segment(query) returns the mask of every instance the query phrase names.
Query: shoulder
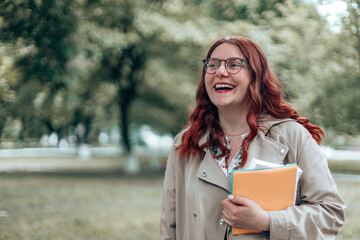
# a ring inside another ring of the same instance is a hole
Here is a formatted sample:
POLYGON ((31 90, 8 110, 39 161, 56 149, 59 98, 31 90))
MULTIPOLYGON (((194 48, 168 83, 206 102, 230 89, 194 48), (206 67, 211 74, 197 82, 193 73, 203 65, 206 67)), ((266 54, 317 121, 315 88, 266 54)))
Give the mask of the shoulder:
POLYGON ((288 138, 291 137, 297 138, 301 136, 306 137, 311 136, 311 135, 307 129, 298 122, 295 120, 291 119, 287 119, 287 121, 281 122, 272 126, 270 130, 272 133, 276 133, 288 138))
POLYGON ((188 128, 185 128, 174 137, 172 149, 170 151, 169 156, 167 161, 172 168, 176 171, 183 169, 188 165, 191 165, 197 162, 201 159, 199 154, 192 154, 184 156, 180 155, 180 150, 177 148, 183 144, 183 139, 184 135, 188 130, 188 128))
POLYGON ((301 144, 310 138, 312 138, 311 135, 307 129, 294 119, 289 118, 285 118, 281 119, 268 116, 267 118, 263 118, 259 125, 262 132, 267 136, 273 139, 286 144, 287 145, 301 144))
MULTIPOLYGON (((186 127, 179 133, 174 137, 174 144, 173 142, 174 147, 180 146, 181 145, 183 140, 183 136, 189 129, 189 127, 186 127)), ((199 145, 201 145, 207 142, 209 137, 209 132, 207 131, 202 135, 200 135, 198 142, 199 145)), ((191 134, 191 136, 187 135, 187 137, 193 137, 191 134)))
POLYGON ((186 130, 183 130, 175 136, 173 140, 173 145, 169 153, 168 158, 166 164, 166 173, 175 171, 175 170, 179 168, 180 163, 183 162, 181 159, 179 152, 176 148, 180 146, 182 142, 182 137, 185 131, 186 130))
POLYGON ((174 138, 173 143, 174 147, 180 146, 182 142, 182 138, 184 134, 188 129, 188 127, 184 129, 177 134, 174 138))
MULTIPOLYGON (((266 125, 269 127, 265 133, 265 137, 273 140, 284 145, 288 148, 287 158, 286 162, 291 163, 298 163, 302 162, 302 164, 306 163, 308 159, 314 159, 318 157, 320 159, 325 159, 320 147, 313 138, 307 129, 295 120, 291 119, 274 119, 273 121, 269 121, 266 125)), ((303 165, 302 168, 306 168, 303 165)))

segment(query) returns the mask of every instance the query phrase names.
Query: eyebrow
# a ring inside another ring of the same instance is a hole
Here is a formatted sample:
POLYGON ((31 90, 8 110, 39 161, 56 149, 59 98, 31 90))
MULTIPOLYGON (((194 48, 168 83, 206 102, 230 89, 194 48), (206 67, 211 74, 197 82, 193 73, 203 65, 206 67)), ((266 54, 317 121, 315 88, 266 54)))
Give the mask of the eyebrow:
POLYGON ((233 57, 223 58, 213 57, 209 57, 209 59, 215 59, 224 60, 232 58, 237 58, 246 60, 245 57, 241 57, 239 56, 237 57, 233 57))

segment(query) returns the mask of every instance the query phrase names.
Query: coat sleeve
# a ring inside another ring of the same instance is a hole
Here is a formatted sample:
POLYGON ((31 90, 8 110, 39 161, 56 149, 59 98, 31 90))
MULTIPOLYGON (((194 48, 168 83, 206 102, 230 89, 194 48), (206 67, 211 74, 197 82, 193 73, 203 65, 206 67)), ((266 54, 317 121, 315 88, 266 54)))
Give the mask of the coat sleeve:
POLYGON ((166 166, 164 181, 163 186, 163 193, 162 208, 160 226, 160 240, 170 240, 176 239, 176 195, 175 172, 178 165, 179 160, 178 155, 174 148, 174 146, 171 151, 168 158, 166 166))
POLYGON ((345 205, 338 191, 335 183, 328 168, 327 161, 325 156, 318 145, 309 133, 303 143, 299 143, 295 159, 299 167, 304 171, 299 181, 300 199, 298 198, 296 206, 293 206, 281 211, 274 211, 268 212, 270 219, 270 239, 335 239, 343 224, 345 219, 344 211, 345 205))

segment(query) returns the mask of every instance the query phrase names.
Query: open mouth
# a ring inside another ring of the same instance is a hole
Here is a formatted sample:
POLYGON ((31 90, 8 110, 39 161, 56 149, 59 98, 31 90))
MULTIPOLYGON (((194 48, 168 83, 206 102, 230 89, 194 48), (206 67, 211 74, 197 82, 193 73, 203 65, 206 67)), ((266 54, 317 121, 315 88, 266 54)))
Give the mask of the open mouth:
POLYGON ((236 88, 232 85, 228 84, 216 84, 214 87, 216 91, 228 91, 234 89, 232 88, 236 88))

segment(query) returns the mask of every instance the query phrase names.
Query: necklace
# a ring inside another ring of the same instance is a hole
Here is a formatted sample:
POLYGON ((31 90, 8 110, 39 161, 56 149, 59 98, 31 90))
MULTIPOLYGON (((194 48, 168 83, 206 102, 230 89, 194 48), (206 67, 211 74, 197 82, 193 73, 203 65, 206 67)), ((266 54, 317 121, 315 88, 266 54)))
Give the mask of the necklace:
POLYGON ((237 137, 242 135, 248 131, 248 129, 246 129, 246 130, 238 134, 231 134, 224 132, 225 135, 232 137, 237 137))

